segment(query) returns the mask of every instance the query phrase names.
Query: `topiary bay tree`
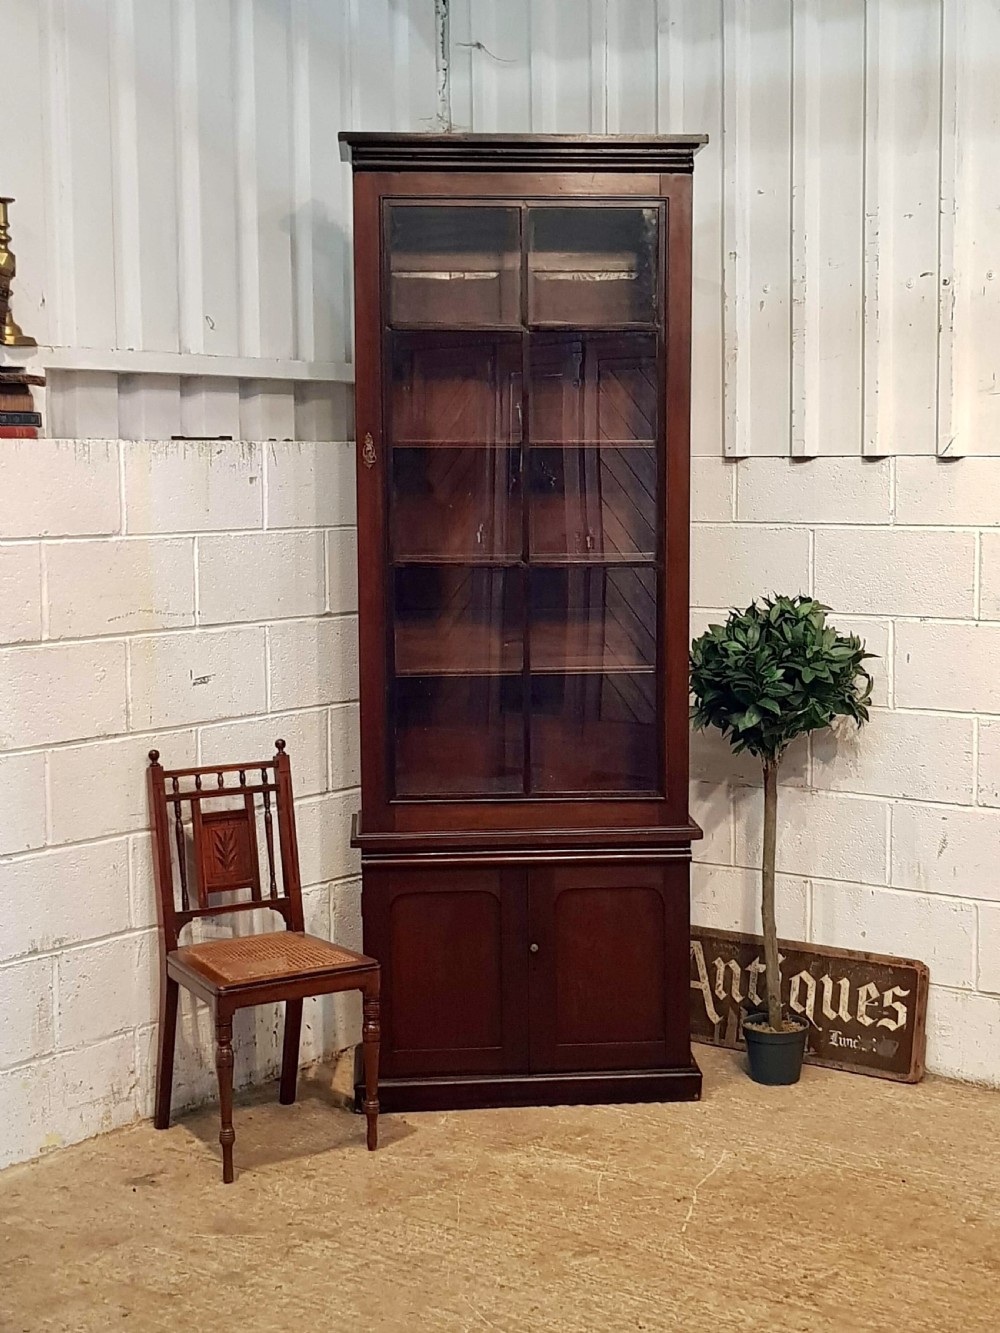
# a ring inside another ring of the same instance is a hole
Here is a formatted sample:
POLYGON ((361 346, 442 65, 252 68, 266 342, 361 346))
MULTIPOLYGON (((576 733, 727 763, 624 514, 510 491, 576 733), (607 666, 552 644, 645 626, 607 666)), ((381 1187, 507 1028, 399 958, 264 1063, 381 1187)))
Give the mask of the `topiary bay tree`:
POLYGON ((852 718, 859 727, 868 721, 872 679, 862 663, 873 656, 856 635, 842 635, 826 623, 829 608, 806 596, 772 596, 730 613, 725 623, 713 625, 691 644, 692 722, 699 728, 716 727, 728 738, 734 753, 749 752, 762 762, 764 791, 764 813, 761 903, 769 1025, 774 1032, 783 1031, 775 905, 775 877, 778 771, 786 750, 796 738, 831 726, 840 717, 852 718))

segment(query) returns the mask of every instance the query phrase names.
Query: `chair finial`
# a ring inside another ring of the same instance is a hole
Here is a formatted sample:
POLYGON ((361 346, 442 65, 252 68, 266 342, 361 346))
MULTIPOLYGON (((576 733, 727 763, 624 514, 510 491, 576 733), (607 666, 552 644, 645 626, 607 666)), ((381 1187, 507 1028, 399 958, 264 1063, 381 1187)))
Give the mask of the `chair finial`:
POLYGON ((278 738, 275 743, 276 749, 278 753, 285 753, 286 743, 284 739, 278 738))
POLYGON ((148 757, 151 764, 158 764, 160 757, 160 751, 153 749, 149 751, 148 757))

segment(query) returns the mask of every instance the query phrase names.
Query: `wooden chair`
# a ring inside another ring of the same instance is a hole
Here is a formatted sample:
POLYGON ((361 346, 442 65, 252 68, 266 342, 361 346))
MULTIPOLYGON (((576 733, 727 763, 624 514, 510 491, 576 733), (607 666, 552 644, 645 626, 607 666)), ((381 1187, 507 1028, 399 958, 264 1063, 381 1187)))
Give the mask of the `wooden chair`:
POLYGON ((158 1130, 169 1126, 179 986, 183 985, 211 1007, 215 1018, 224 1183, 233 1182, 232 1088, 233 1084, 232 1020, 237 1008, 284 1001, 285 1017, 279 1099, 284 1105, 295 1102, 303 998, 354 989, 363 993, 363 1041, 368 1150, 377 1147, 380 966, 375 960, 305 932, 289 758, 279 738, 273 760, 165 771, 156 750, 149 751, 148 788, 161 938, 161 993, 155 1119, 158 1130), (178 935, 190 921, 265 908, 282 916, 286 930, 178 946, 178 935), (266 856, 266 884, 262 883, 263 859, 259 851, 258 823, 262 821, 266 856), (189 847, 184 808, 189 806, 191 842, 189 847))

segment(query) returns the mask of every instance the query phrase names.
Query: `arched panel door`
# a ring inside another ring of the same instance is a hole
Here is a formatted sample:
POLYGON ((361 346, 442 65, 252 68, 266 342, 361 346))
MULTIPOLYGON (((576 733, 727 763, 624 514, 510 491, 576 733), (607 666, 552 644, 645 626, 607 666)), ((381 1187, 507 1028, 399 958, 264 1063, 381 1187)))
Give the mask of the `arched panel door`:
POLYGON ((531 1065, 533 1072, 566 1072, 589 1069, 645 1069, 665 1067, 690 1060, 688 1033, 689 977, 686 864, 633 864, 532 868, 529 877, 529 964, 531 1065))

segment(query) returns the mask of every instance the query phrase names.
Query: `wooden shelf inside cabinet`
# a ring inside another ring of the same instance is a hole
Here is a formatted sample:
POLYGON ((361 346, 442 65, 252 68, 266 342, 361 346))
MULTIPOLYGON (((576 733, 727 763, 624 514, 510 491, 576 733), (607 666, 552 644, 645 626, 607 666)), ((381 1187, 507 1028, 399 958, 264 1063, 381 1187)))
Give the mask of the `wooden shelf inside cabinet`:
POLYGON ((528 448, 565 451, 580 449, 601 449, 610 450, 633 449, 649 449, 655 447, 656 441, 652 439, 546 439, 528 438, 526 442, 528 448))
POLYGON ((655 322, 622 320, 605 323, 572 319, 532 320, 524 322, 496 323, 477 322, 470 318, 468 322, 456 319, 437 321, 387 320, 386 328, 399 332, 436 334, 453 333, 457 334, 466 333, 507 335, 516 334, 523 329, 533 332, 555 332, 613 334, 617 332, 652 333, 659 327, 655 322))
POLYGON ((350 135, 356 181, 355 265, 358 429, 378 442, 378 466, 358 469, 361 808, 363 948, 383 964, 383 1088, 391 1108, 455 1107, 569 1100, 697 1098, 701 1083, 689 1042, 689 859, 696 830, 687 813, 688 437, 691 173, 699 136, 350 135))

